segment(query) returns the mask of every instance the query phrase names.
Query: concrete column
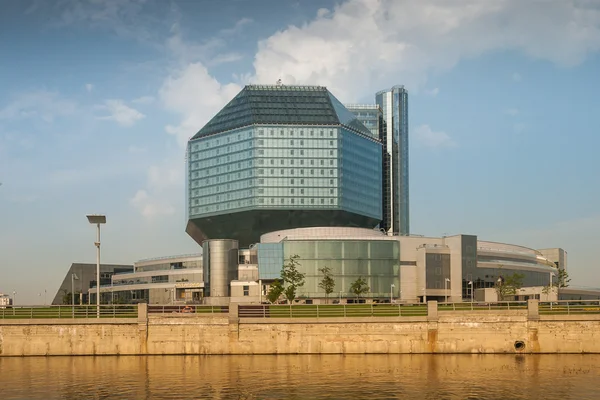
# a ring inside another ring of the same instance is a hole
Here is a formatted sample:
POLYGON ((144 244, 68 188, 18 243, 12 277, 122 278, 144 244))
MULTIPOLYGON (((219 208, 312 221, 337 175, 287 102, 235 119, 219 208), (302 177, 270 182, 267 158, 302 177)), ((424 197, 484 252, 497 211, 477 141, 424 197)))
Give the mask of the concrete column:
POLYGON ((428 301, 427 304, 427 314, 428 320, 437 320, 438 318, 438 302, 434 300, 435 301, 428 301))
POLYGON ((147 324, 148 318, 148 305, 145 303, 140 303, 137 305, 138 309, 138 324, 147 324))
POLYGON ((528 319, 531 320, 539 320, 539 300, 535 299, 529 299, 527 304, 528 310, 528 319))
POLYGON ((229 306, 229 318, 232 319, 232 318, 237 319, 239 315, 239 304, 237 303, 230 303, 229 306))

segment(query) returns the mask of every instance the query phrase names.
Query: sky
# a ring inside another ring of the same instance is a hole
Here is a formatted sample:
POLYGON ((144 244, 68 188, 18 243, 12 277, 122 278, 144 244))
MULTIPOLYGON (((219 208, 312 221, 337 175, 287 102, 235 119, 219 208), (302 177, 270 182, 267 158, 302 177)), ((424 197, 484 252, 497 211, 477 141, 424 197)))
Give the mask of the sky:
POLYGON ((147 0, 8 0, 0 3, 0 237, 0 293, 17 292, 17 303, 40 304, 45 290, 50 302, 72 262, 95 262, 95 230, 84 217, 90 213, 106 213, 108 223, 102 227, 102 262, 125 264, 152 257, 199 252, 199 247, 185 232, 185 142, 248 83, 323 84, 343 103, 374 103, 374 92, 402 83, 409 91, 411 233, 433 236, 474 233, 482 239, 539 248, 562 247, 567 251, 572 286, 600 287, 597 247, 600 240, 600 160, 600 0, 523 1, 519 0, 397 0, 295 1, 275 0, 169 1, 147 0))

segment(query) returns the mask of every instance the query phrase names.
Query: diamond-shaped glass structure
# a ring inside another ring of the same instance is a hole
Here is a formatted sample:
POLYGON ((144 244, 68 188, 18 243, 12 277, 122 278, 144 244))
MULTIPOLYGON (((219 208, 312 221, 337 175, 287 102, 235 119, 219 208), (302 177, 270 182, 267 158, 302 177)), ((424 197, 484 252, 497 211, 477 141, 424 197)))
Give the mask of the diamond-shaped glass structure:
POLYGON ((188 158, 187 201, 188 223, 186 231, 199 243, 207 239, 237 239, 242 247, 258 242, 261 234, 280 229, 317 226, 341 226, 374 227, 380 222, 382 213, 381 198, 382 143, 323 86, 248 85, 188 142, 188 158))

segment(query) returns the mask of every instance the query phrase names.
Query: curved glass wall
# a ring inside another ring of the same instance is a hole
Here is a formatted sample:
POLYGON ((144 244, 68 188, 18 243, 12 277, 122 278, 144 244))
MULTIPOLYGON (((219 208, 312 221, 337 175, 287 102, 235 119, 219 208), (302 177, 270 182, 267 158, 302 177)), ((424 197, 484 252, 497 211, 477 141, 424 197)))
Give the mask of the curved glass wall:
POLYGON ((325 297, 325 293, 318 285, 323 276, 319 271, 320 268, 329 267, 335 282, 334 292, 329 297, 339 296, 341 291, 344 297, 354 297, 350 292, 350 285, 360 277, 366 278, 370 291, 363 297, 381 297, 386 298, 390 296, 391 285, 394 284, 394 296, 398 297, 399 283, 399 245, 397 241, 316 240, 314 241, 283 241, 283 248, 284 262, 293 255, 299 255, 299 271, 306 274, 305 283, 298 291, 298 297, 325 297))

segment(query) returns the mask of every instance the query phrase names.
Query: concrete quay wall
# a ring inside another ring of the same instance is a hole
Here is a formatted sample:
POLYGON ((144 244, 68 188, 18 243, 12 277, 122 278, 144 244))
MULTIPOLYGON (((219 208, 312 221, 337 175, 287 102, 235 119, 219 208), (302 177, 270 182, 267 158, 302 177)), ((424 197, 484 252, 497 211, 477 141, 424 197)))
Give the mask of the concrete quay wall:
POLYGON ((468 312, 443 312, 439 316, 417 317, 387 317, 298 319, 274 318, 237 318, 235 313, 227 315, 175 315, 142 317, 137 319, 109 320, 78 320, 74 321, 56 320, 0 321, 0 356, 80 355, 243 354, 366 354, 457 353, 600 353, 600 315, 529 316, 527 310, 514 311, 468 312))

